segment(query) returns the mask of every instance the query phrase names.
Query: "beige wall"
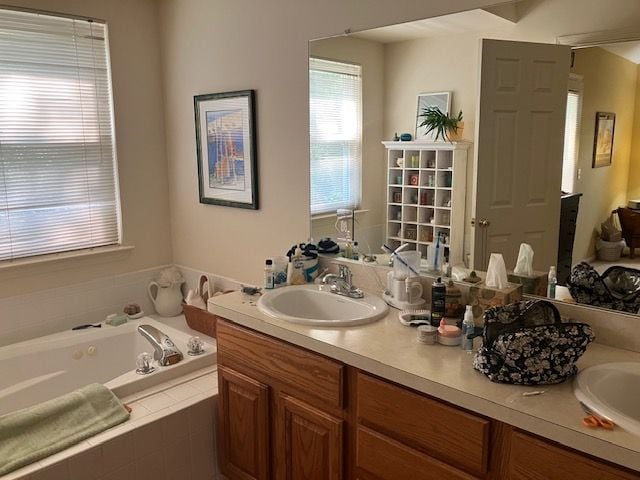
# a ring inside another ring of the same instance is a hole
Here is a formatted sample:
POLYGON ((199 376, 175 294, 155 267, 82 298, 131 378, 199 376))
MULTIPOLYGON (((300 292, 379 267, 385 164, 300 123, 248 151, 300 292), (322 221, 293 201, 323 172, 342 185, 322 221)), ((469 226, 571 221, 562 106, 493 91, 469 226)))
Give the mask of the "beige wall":
POLYGON ((633 133, 630 159, 629 166, 628 184, 627 191, 627 196, 629 200, 636 199, 640 199, 640 65, 636 66, 639 81, 637 82, 635 100, 635 115, 633 127, 633 133))
POLYGON ((136 246, 132 252, 114 255, 95 256, 22 267, 0 268, 0 297, 86 281, 95 278, 170 263, 171 255, 167 168, 164 140, 163 103, 160 75, 159 34, 156 2, 152 0, 12 0, 3 3, 15 6, 97 18, 106 20, 109 28, 118 162, 121 195, 124 244, 136 246))
POLYGON ((576 192, 582 193, 576 230, 573 258, 574 263, 594 255, 595 233, 600 230, 600 224, 607 219, 612 209, 626 204, 632 136, 635 113, 637 78, 637 66, 621 57, 597 47, 577 50, 572 73, 582 75, 584 84, 578 168, 581 169, 581 178, 576 181, 576 192), (612 112, 616 113, 612 166, 592 168, 592 160, 594 144, 595 116, 597 111, 612 112))
MULTIPOLYGON (((362 67, 362 188, 362 201, 360 207, 364 212, 356 214, 355 238, 359 243, 359 248, 365 253, 369 251, 378 252, 384 235, 383 229, 386 216, 385 207, 385 165, 383 161, 384 149, 382 144, 384 81, 384 46, 380 43, 352 37, 339 36, 310 43, 310 54, 317 57, 355 63, 362 67)), ((311 223, 311 235, 316 241, 325 236, 336 238, 335 222, 337 217, 333 216, 313 219, 311 223)))
POLYGON ((265 2, 242 0, 162 0, 160 4, 167 134, 174 262, 257 283, 261 281, 264 258, 283 252, 295 241, 305 240, 309 234, 308 155, 308 40, 341 34, 348 28, 354 31, 501 2, 483 0, 457 0, 430 2, 411 0, 402 3, 378 0, 359 1, 329 0, 321 2, 294 0, 272 0, 265 2), (260 210, 253 211, 198 204, 192 95, 248 88, 257 89, 257 113, 260 210))

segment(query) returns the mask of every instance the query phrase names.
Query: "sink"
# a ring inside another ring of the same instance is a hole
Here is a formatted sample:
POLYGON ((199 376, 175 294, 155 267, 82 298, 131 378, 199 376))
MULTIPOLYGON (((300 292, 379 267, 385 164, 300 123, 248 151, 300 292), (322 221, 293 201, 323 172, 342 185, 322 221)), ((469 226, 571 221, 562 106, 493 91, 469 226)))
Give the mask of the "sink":
POLYGON ((293 323, 313 326, 336 327, 360 325, 376 321, 387 314, 388 306, 382 299, 366 293, 364 298, 356 299, 338 295, 321 289, 319 285, 303 285, 283 287, 264 293, 257 303, 258 309, 263 313, 272 317, 293 323))
POLYGON ((640 386, 640 362, 618 362, 603 364, 587 368, 578 374, 574 382, 574 393, 577 398, 598 414, 611 420, 621 427, 635 434, 640 435, 640 386))

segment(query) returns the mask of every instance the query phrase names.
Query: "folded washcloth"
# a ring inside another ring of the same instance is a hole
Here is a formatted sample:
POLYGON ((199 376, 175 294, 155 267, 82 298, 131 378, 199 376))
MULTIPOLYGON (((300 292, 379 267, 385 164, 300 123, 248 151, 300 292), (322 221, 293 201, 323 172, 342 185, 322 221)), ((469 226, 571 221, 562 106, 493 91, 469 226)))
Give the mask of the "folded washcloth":
POLYGON ((58 452, 125 421, 129 418, 129 412, 116 396, 106 387, 96 383, 81 388, 75 391, 31 407, 0 416, 0 476, 58 452))

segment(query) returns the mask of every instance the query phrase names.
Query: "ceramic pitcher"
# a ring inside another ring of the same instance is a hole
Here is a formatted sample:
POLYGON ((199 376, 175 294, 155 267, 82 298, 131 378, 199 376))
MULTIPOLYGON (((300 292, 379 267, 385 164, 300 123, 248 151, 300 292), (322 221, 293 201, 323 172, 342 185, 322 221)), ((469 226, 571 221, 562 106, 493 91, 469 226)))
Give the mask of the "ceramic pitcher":
POLYGON ((148 286, 148 293, 154 305, 156 311, 160 316, 167 317, 171 317, 179 315, 182 313, 182 302, 183 298, 180 283, 174 283, 163 285, 151 280, 148 286))

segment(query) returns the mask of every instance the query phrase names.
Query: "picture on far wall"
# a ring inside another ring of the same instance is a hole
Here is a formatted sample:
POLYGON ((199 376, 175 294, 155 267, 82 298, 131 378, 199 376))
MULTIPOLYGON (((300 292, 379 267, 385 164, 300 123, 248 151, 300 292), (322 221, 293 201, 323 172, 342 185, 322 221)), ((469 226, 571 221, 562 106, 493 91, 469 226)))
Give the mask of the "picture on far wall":
POLYGON ((422 93, 418 95, 417 100, 415 141, 424 141, 431 142, 435 141, 436 132, 433 131, 425 135, 427 128, 426 126, 418 126, 421 122, 418 116, 428 107, 437 107, 444 113, 448 114, 451 108, 451 92, 438 92, 434 93, 422 93))
POLYGON ((607 112, 596 112, 596 116, 594 142, 594 148, 592 168, 602 167, 611 165, 612 161, 612 152, 615 127, 615 113, 607 112))
POLYGON ((197 156, 200 203, 254 209, 258 209, 258 203, 255 112, 255 90, 219 93, 194 96, 197 156))

